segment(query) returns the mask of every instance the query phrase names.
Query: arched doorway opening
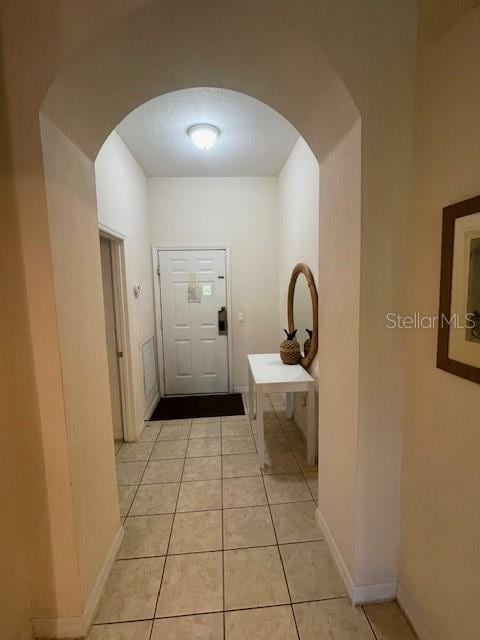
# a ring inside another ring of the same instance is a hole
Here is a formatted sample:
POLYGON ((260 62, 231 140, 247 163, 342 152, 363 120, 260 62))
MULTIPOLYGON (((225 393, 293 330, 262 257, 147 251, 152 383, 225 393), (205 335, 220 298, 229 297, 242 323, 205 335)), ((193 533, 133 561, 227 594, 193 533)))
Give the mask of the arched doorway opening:
MULTIPOLYGON (((132 302, 132 314, 146 312, 146 334, 136 336, 142 341, 152 335, 152 302, 149 290, 152 277, 158 292, 161 275, 163 306, 156 317, 163 320, 156 337, 166 348, 157 350, 165 387, 176 384, 177 361, 181 360, 182 393, 195 375, 195 366, 188 368, 194 357, 169 358, 176 346, 167 330, 170 308, 164 297, 173 278, 181 325, 176 330, 182 349, 191 348, 190 327, 202 308, 202 323, 210 323, 209 340, 215 340, 215 317, 208 317, 211 301, 226 282, 211 278, 212 291, 189 307, 187 288, 198 259, 202 261, 199 278, 210 278, 206 264, 228 244, 231 268, 222 273, 230 284, 232 304, 236 311, 246 311, 246 324, 229 314, 229 333, 233 343, 232 364, 234 391, 247 391, 247 353, 277 353, 283 327, 287 326, 287 291, 292 269, 299 261, 309 264, 318 281, 318 162, 295 130, 271 108, 244 94, 216 88, 193 88, 165 94, 137 108, 108 136, 95 162, 98 222, 125 235, 128 272, 138 273, 154 247, 153 274, 142 282, 142 294, 132 302), (213 149, 199 154, 187 135, 189 125, 200 118, 219 127, 220 137, 213 149), (150 237, 141 247, 132 247, 132 220, 142 238, 150 237), (141 178, 141 167, 149 178, 141 178), (185 261, 191 268, 185 273, 185 261)), ((224 510, 224 519, 251 516, 249 540, 255 548, 259 540, 254 531, 266 526, 267 534, 259 542, 274 542, 272 525, 267 521, 270 507, 246 504, 266 501, 262 478, 255 456, 252 429, 246 416, 237 415, 232 423, 224 417, 204 422, 147 425, 140 445, 124 445, 117 455, 119 474, 146 463, 127 459, 144 455, 148 463, 143 477, 121 478, 120 490, 128 498, 136 479, 139 487, 125 521, 125 539, 118 558, 132 554, 129 542, 138 519, 151 517, 143 497, 163 491, 163 484, 144 486, 148 483, 180 480, 178 500, 167 556, 188 551, 218 551, 219 493, 224 489, 224 503, 235 511, 224 510), (194 542, 179 543, 180 531, 190 528, 194 542), (208 494, 207 499, 184 500, 200 487, 208 494), (255 496, 234 497, 233 492, 255 486, 255 496), (190 437, 185 463, 181 458, 186 446, 173 440, 190 437), (202 532, 200 522, 214 521, 208 537, 202 532), (213 508, 199 515, 192 513, 208 506, 213 508), (161 460, 164 455, 176 456, 174 460, 161 460)), ((265 474, 267 487, 285 478, 295 484, 294 498, 303 498, 303 504, 289 507, 307 513, 315 531, 313 502, 309 482, 315 495, 315 464, 307 462, 302 433, 296 426, 305 427, 300 414, 295 422, 287 421, 279 395, 265 397, 266 440, 270 461, 265 474), (276 476, 282 471, 294 473, 290 476, 276 476)), ((226 548, 232 546, 231 524, 225 526, 226 548)), ((154 552, 166 553, 161 532, 154 552)), ((318 558, 326 543, 318 539, 314 546, 318 558)), ((149 404, 141 388, 139 403, 149 404)), ((299 335, 308 325, 307 319, 299 327, 299 335)), ((169 563, 162 584, 168 584, 169 563)), ((182 397, 183 408, 193 399, 182 397)), ((156 509, 173 509, 162 502, 156 509)), ((279 553, 271 561, 279 567, 279 553)), ((259 556, 273 552, 259 549, 259 556)), ((129 291, 136 281, 129 281, 129 291)))
MULTIPOLYGON (((372 282, 367 281, 366 296, 362 302, 362 265, 370 275, 370 254, 362 255, 361 214, 380 186, 371 175, 374 163, 370 154, 380 133, 372 124, 372 113, 360 90, 355 98, 362 106, 361 115, 339 74, 330 64, 323 51, 304 34, 297 20, 289 28, 282 12, 275 18, 239 11, 236 22, 218 7, 210 9, 155 3, 131 13, 93 43, 59 74, 42 105, 44 158, 63 170, 47 179, 51 243, 56 292, 65 395, 67 432, 71 435, 69 452, 78 516, 76 520, 82 565, 83 593, 89 593, 97 578, 100 559, 106 556, 119 519, 111 505, 114 494, 113 475, 101 454, 89 461, 90 475, 85 477, 84 468, 91 449, 106 442, 101 427, 106 386, 105 363, 99 363, 97 346, 104 340, 95 321, 101 315, 97 244, 93 160, 108 134, 128 112, 153 97, 190 86, 218 86, 246 93, 272 106, 295 126, 311 147, 320 165, 320 213, 319 282, 320 314, 319 407, 320 513, 329 541, 353 600, 388 598, 395 594, 398 458, 398 424, 393 424, 388 438, 382 438, 380 447, 371 448, 385 424, 385 407, 372 396, 370 382, 377 382, 373 354, 388 351, 393 359, 397 348, 387 334, 378 335, 379 319, 370 325, 372 282), (383 483, 377 482, 386 469, 372 458, 374 449, 376 458, 385 454, 393 463, 383 483), (79 329, 75 319, 80 310, 93 320, 79 329), (379 519, 370 504, 388 507, 389 515, 379 519), (93 529, 97 532, 95 548, 86 540, 93 529), (79 408, 79 395, 89 410, 86 417, 79 408), (93 514, 100 511, 106 516, 100 525, 93 514), (66 247, 66 238, 74 239, 75 251, 66 247), (100 495, 95 490, 104 479, 106 488, 100 495), (80 357, 84 366, 81 371, 74 370, 80 357), (53 127, 56 131, 55 141, 49 135, 53 127), (209 25, 217 24, 213 35, 209 25)), ((388 406, 389 389, 386 385, 381 394, 388 406)), ((378 201, 370 214, 374 219, 381 207, 378 201)), ((333 54, 333 45, 325 39, 325 51, 333 54)))

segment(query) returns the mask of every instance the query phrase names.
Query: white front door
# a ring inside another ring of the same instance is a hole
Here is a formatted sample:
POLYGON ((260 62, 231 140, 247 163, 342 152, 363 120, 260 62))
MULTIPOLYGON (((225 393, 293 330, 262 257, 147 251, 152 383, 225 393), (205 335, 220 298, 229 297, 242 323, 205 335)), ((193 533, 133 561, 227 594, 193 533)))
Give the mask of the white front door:
POLYGON ((229 387, 228 372, 228 344, 227 327, 223 323, 223 318, 227 305, 226 250, 162 250, 158 252, 158 259, 160 284, 165 382, 165 395, 178 395, 220 393, 228 392, 229 387))

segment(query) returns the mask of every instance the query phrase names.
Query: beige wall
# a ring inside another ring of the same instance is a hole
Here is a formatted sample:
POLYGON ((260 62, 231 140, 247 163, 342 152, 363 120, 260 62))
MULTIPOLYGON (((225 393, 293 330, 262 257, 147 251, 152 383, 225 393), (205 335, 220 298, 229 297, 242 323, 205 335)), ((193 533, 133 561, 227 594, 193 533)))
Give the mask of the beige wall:
POLYGON ((148 178, 148 185, 151 225, 151 241, 153 246, 161 247, 184 246, 215 246, 230 245, 231 251, 232 317, 230 321, 233 344, 233 380, 235 388, 247 388, 246 357, 248 353, 268 353, 278 350, 278 343, 277 238, 278 221, 277 210, 277 179, 273 177, 243 177, 221 178, 148 178), (239 322, 237 316, 242 311, 245 315, 245 322, 239 322))
MULTIPOLYGON (((9 495, 1 504, 6 524, 2 558, 1 630, 16 640, 24 630, 28 634, 28 622, 32 617, 53 618, 59 615, 72 616, 82 609, 75 545, 70 473, 66 439, 64 407, 48 227, 43 170, 38 111, 31 106, 40 103, 45 91, 45 78, 51 71, 51 61, 38 30, 31 30, 30 21, 17 21, 11 30, 5 26, 13 16, 8 10, 13 7, 2 4, 2 59, 4 71, 1 118, 2 144, 1 234, 2 276, 3 287, 1 320, 2 362, 8 369, 1 368, 1 395, 2 462, 11 481, 3 484, 9 495), (29 39, 33 62, 43 58, 42 72, 30 75, 27 100, 16 100, 17 90, 25 97, 25 76, 19 77, 17 65, 11 64, 12 46, 20 47, 24 37, 29 39)), ((36 27, 34 6, 30 15, 36 27)))
MULTIPOLYGON (((113 433, 109 388, 105 333, 94 172, 93 162, 76 147, 49 121, 42 117, 41 125, 53 266, 55 273, 55 291, 63 380, 63 390, 74 520, 75 553, 78 569, 81 600, 80 609, 69 614, 73 616, 82 613, 120 525, 114 458, 113 433)), ((71 583, 75 584, 74 576, 70 576, 71 583)))
POLYGON ((124 236, 125 263, 129 329, 130 337, 136 432, 140 434, 159 389, 152 389, 146 398, 144 387, 142 344, 155 335, 153 299, 151 248, 147 196, 147 180, 141 168, 118 134, 114 131, 106 140, 95 161, 95 170, 98 216, 99 224, 124 236), (142 285, 139 297, 135 298, 132 287, 138 284, 142 285))
POLYGON ((357 558, 356 542, 359 532, 357 517, 357 494, 356 477, 360 467, 358 459, 358 376, 359 356, 358 337, 360 316, 358 286, 360 254, 359 248, 360 222, 357 213, 360 202, 360 168, 361 136, 360 123, 357 123, 344 137, 337 147, 320 163, 319 289, 319 312, 320 340, 317 360, 329 364, 319 369, 319 508, 342 556, 350 577, 361 584, 357 576, 360 565, 357 558))
MULTIPOLYGON (((479 434, 480 410, 478 385, 435 368, 437 334, 434 330, 407 331, 403 337, 408 348, 408 399, 402 475, 402 506, 400 572, 400 599, 424 640, 473 640, 480 637, 480 568, 478 546, 480 535, 480 441, 479 434)), ((427 315, 436 315, 438 308, 442 207, 479 194, 480 86, 480 8, 462 14, 458 2, 430 3, 424 3, 425 21, 419 45, 415 171, 415 204, 410 220, 405 312, 417 311, 427 315)))
MULTIPOLYGON (((284 338, 283 329, 288 327, 287 314, 287 296, 290 277, 293 268, 297 263, 304 262, 311 269, 318 291, 319 258, 319 164, 304 139, 300 137, 291 152, 278 177, 278 275, 280 340, 284 338)), ((304 432, 307 421, 305 402, 305 394, 295 394, 295 419, 304 432)), ((316 378, 318 375, 318 361, 316 357, 311 367, 311 372, 316 378)), ((305 335, 304 331, 299 341, 302 343, 305 335)), ((297 327, 300 333, 306 327, 297 327)))
MULTIPOLYGON (((364 495, 372 489, 375 500, 359 521, 362 531, 341 529, 351 514, 333 531, 342 551, 345 537, 351 547, 359 536, 364 547, 354 578, 362 584, 379 582, 396 570, 391 551, 397 543, 388 537, 399 508, 396 500, 398 440, 402 417, 403 389, 397 378, 384 377, 384 369, 402 376, 402 354, 392 334, 381 331, 383 312, 398 300, 398 278, 409 190, 416 6, 413 0, 353 3, 349 0, 305 1, 300 12, 290 0, 232 3, 216 0, 202 5, 192 0, 164 0, 150 3, 134 0, 117 3, 67 3, 5 0, 1 5, 7 105, 22 252, 25 269, 26 302, 32 349, 31 363, 36 387, 49 503, 51 550, 58 558, 53 615, 69 615, 76 596, 71 587, 70 519, 90 520, 104 494, 97 498, 93 488, 89 513, 82 513, 69 495, 70 460, 65 441, 65 419, 51 254, 38 118, 44 96, 49 93, 43 107, 63 133, 93 160, 107 136, 129 111, 151 97, 186 86, 223 86, 243 91, 273 106, 296 126, 320 162, 336 149, 361 114, 362 122, 362 255, 360 333, 360 370, 365 380, 360 392, 359 411, 352 419, 364 426, 358 440, 377 444, 369 461, 373 474, 362 478, 364 495), (383 511, 374 507, 379 496, 383 511), (384 539, 391 550, 377 543, 384 539)), ((100 279, 96 230, 89 210, 79 235, 70 234, 69 241, 88 239, 83 247, 75 245, 84 258, 88 254, 93 264, 74 275, 93 317, 102 309, 95 282, 91 290, 89 277, 100 279)), ((100 556, 105 553, 104 529, 98 537, 92 531, 87 574, 100 567, 100 556)), ((82 328, 82 355, 89 363, 100 342, 89 342, 82 328)), ((37 572, 38 611, 48 599, 40 587, 44 570, 37 572)), ((79 443, 81 456, 92 454, 95 470, 98 461, 91 447, 94 437, 84 449, 79 443)), ((69 184, 70 195, 83 194, 84 185, 69 184)), ((332 415, 338 398, 332 395, 324 409, 332 415)), ((337 493, 336 468, 330 468, 332 490, 337 493)), ((110 506, 100 527, 111 525, 110 506)), ((348 318, 349 328, 354 330, 356 320, 348 318)), ((351 359, 338 344, 348 364, 351 359)))
POLYGON ((0 449, 0 463, 4 479, 0 486, 1 524, 0 573, 2 577, 0 584, 0 638, 7 640, 16 640, 29 630, 32 606, 30 579, 28 565, 28 544, 30 514, 25 514, 25 510, 30 508, 31 502, 28 491, 36 492, 32 483, 36 477, 36 469, 28 470, 32 454, 40 455, 28 440, 26 426, 30 422, 32 436, 36 427, 35 421, 35 406, 25 401, 24 394, 33 395, 32 375, 28 371, 29 361, 28 332, 21 314, 25 312, 25 294, 22 273, 15 273, 12 265, 19 262, 18 245, 18 233, 13 215, 12 200, 7 203, 5 191, 8 186, 3 178, 1 204, 3 213, 0 225, 1 246, 0 251, 0 270, 3 290, 0 306, 0 430, 2 441, 0 449), (28 478, 18 474, 19 469, 25 470, 28 478), (4 207, 8 203, 8 212, 4 207))
MULTIPOLYGON (((398 543, 400 437, 403 419, 404 361, 398 338, 383 327, 385 310, 400 300, 399 271, 404 259, 405 211, 409 208, 414 76, 416 8, 415 2, 312 2, 298 13, 290 2, 260 3, 248 2, 235 6, 235 21, 231 6, 217 1, 204 8, 188 0, 150 5, 117 24, 106 42, 101 42, 65 68, 49 92, 43 107, 66 133, 91 155, 96 153, 100 141, 127 112, 153 96, 187 86, 221 86, 245 92, 271 105, 291 121, 308 143, 320 163, 335 152, 361 114, 362 128, 361 219, 360 330, 356 313, 343 316, 342 334, 359 335, 353 352, 342 337, 335 346, 337 361, 343 363, 349 381, 344 396, 325 395, 319 411, 334 416, 339 402, 348 405, 346 412, 354 422, 349 433, 358 437, 347 446, 359 452, 348 474, 358 479, 349 519, 339 518, 331 529, 332 544, 338 541, 340 559, 354 548, 354 561, 346 568, 355 599, 387 597, 395 593, 398 543), (130 92, 125 91, 126 77, 133 79, 130 92), (175 65, 164 65, 175 50, 175 65), (108 59, 108 65, 98 67, 98 59, 108 59), (212 19, 218 27, 212 34, 212 19), (81 107, 81 116, 71 118, 81 107), (353 518, 357 527, 348 527, 353 518), (386 365, 391 375, 383 374, 386 365)), ((341 485, 336 480, 336 463, 330 455, 329 482, 334 494, 341 485)), ((333 179, 327 186, 326 201, 331 202, 341 186, 333 179)), ((360 292, 344 288, 342 296, 354 306, 360 292)), ((326 287, 323 299, 338 302, 338 295, 326 287)), ((324 376, 329 377, 330 361, 318 359, 324 376)), ((351 271, 348 282, 358 288, 358 271, 351 271)), ((338 308, 330 310, 333 317, 351 304, 342 302, 338 308)), ((335 431, 336 423, 324 420, 325 429, 335 431)), ((351 261, 344 267, 348 271, 358 267, 351 261)), ((338 287, 336 279, 331 279, 328 286, 338 287)), ((360 202, 356 202, 358 220, 360 202)))
MULTIPOLYGON (((15 198, 11 174, 11 164, 8 129, 4 109, 0 114, 0 133, 3 143, 0 147, 0 278, 2 284, 2 293, 0 301, 0 464, 4 478, 0 486, 0 576, 0 638, 7 640, 16 640, 29 631, 32 605, 30 577, 28 571, 29 533, 32 514, 24 512, 31 507, 32 499, 40 501, 41 507, 45 510, 44 487, 41 476, 41 464, 40 459, 38 409, 35 399, 35 386, 30 364, 32 356, 26 309, 26 293, 15 198)), ((38 539, 40 549, 45 550, 45 532, 43 528, 45 517, 39 519, 38 539)), ((0 93, 3 102, 3 84, 0 93)), ((51 587, 46 582, 46 590, 51 587)))

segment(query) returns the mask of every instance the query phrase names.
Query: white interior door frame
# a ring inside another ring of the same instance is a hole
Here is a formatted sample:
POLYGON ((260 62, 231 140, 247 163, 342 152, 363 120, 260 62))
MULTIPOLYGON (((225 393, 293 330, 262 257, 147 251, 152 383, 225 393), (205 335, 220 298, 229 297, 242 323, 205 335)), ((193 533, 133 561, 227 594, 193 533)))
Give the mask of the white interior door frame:
POLYGON ((162 319, 161 302, 160 281, 158 271, 159 267, 158 252, 171 250, 184 251, 194 251, 199 250, 204 251, 225 250, 226 276, 226 292, 228 327, 227 343, 228 345, 228 389, 229 393, 233 393, 234 386, 233 381, 233 349, 232 328, 233 324, 232 307, 231 276, 231 245, 196 245, 186 246, 182 245, 178 246, 173 245, 171 246, 152 246, 153 281, 154 287, 155 320, 157 353, 157 363, 160 380, 160 394, 163 398, 165 394, 165 374, 163 356, 163 340, 162 319))
POLYGON ((132 364, 132 356, 129 329, 128 302, 127 296, 124 243, 125 235, 99 223, 99 235, 111 242, 111 248, 115 312, 118 335, 117 337, 118 347, 124 356, 118 359, 119 364, 122 407, 122 416, 124 440, 128 442, 137 441, 137 432, 135 422, 132 364))

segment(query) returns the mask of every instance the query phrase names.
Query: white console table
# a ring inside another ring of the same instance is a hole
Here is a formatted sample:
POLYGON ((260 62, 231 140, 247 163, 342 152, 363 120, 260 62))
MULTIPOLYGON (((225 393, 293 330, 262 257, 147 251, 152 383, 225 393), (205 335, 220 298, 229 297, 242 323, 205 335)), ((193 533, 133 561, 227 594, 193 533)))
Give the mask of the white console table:
MULTIPOLYGON (((306 451, 308 465, 314 465, 316 456, 317 428, 315 417, 315 379, 300 365, 286 365, 282 363, 279 354, 248 354, 249 389, 249 414, 254 423, 254 428, 260 467, 264 467, 266 463, 264 433, 263 408, 263 393, 282 392, 289 394, 296 392, 308 392, 307 404, 308 418, 308 424, 306 437, 307 453, 306 451)), ((292 409, 292 399, 287 396, 287 408, 292 409)))

